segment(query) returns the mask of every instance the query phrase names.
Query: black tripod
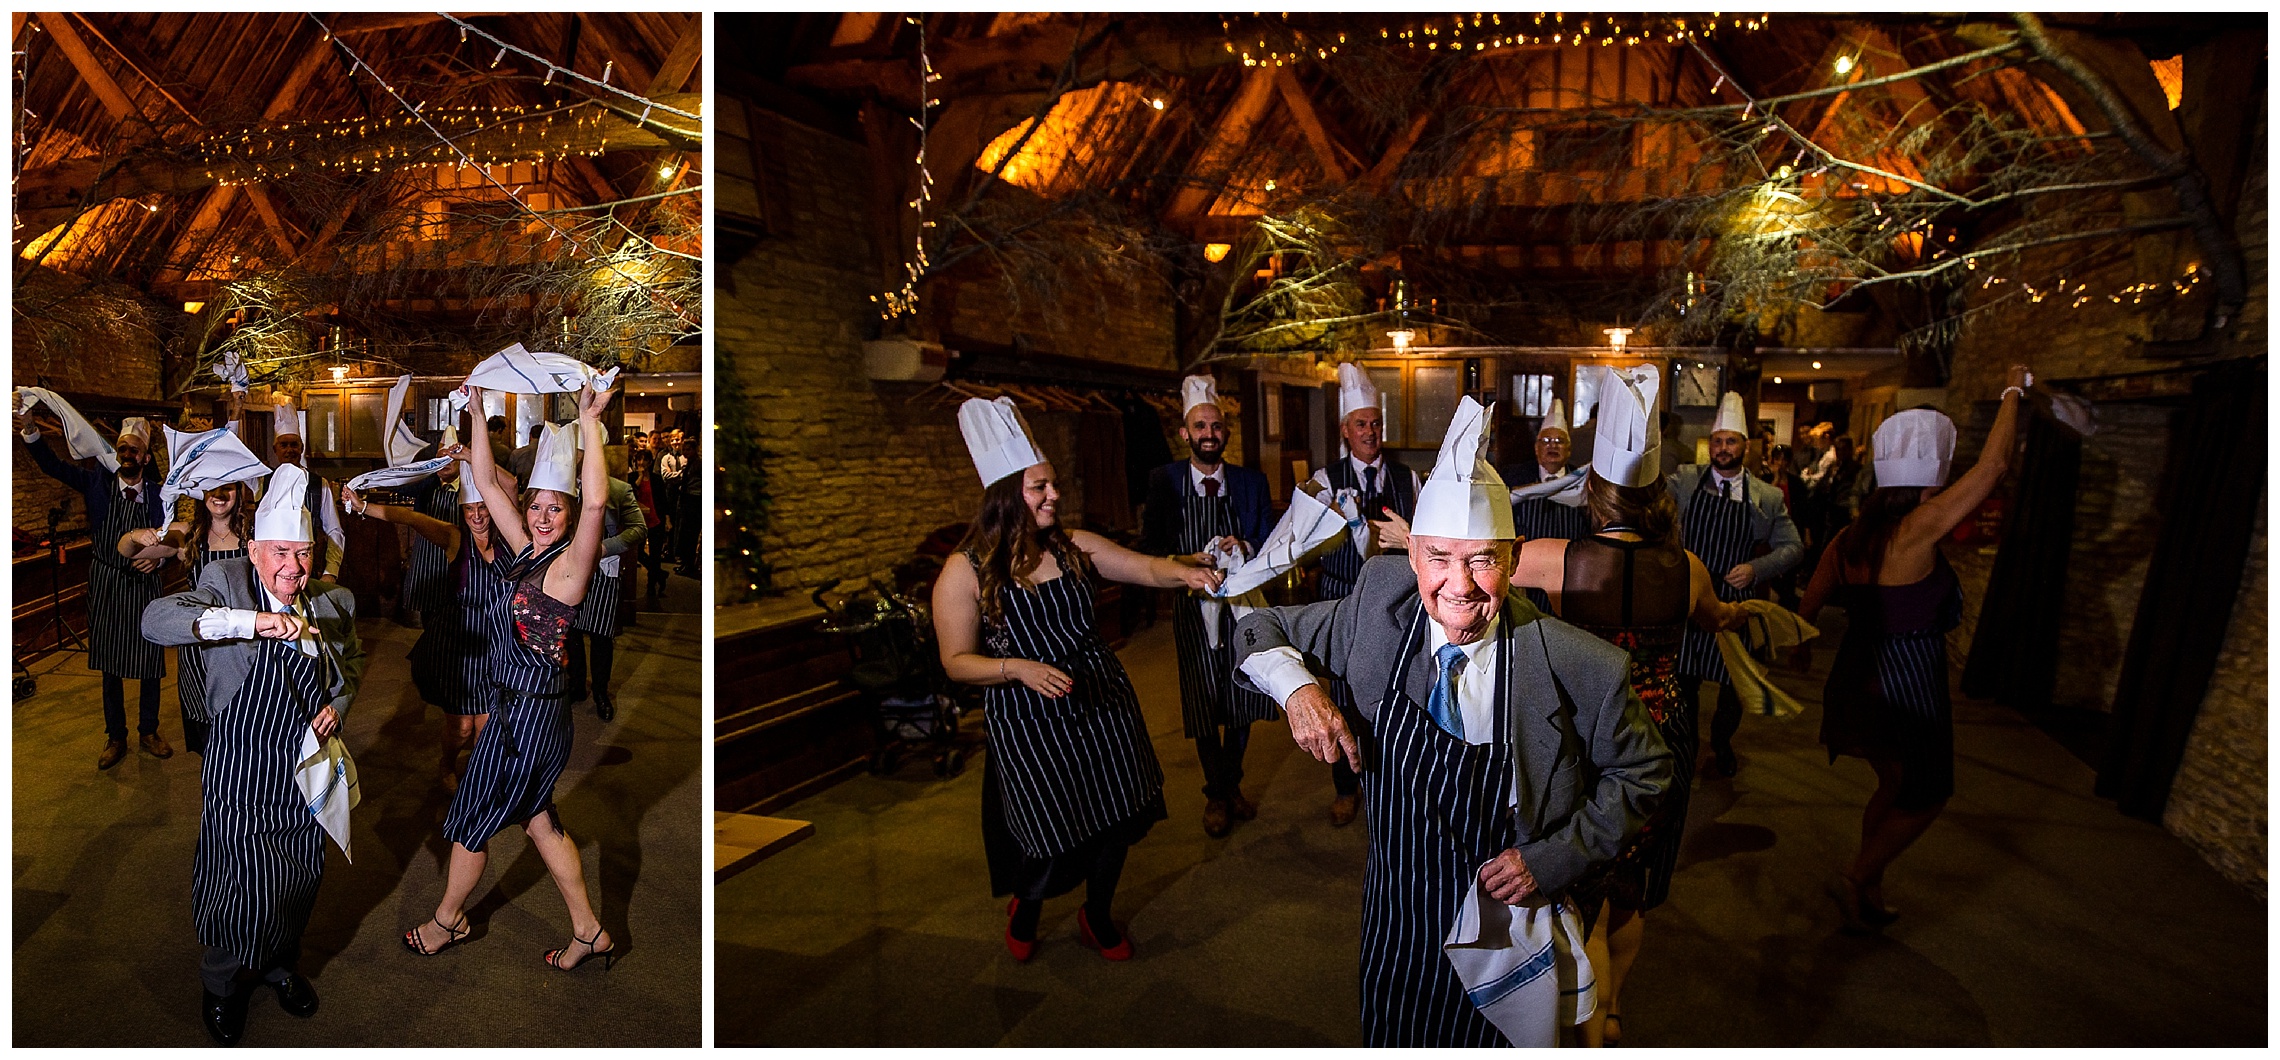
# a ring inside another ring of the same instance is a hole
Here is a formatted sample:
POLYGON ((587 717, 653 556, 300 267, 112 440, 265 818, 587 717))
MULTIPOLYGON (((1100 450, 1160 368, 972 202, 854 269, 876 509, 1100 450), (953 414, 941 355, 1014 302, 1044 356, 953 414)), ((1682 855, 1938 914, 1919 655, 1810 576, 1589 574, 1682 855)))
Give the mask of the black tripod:
POLYGON ((55 641, 52 651, 86 653, 87 645, 83 636, 70 628, 61 616, 60 591, 60 571, 65 562, 66 551, 60 540, 59 527, 67 513, 65 506, 59 505, 48 509, 48 543, 54 552, 50 572, 51 590, 49 604, 55 641))

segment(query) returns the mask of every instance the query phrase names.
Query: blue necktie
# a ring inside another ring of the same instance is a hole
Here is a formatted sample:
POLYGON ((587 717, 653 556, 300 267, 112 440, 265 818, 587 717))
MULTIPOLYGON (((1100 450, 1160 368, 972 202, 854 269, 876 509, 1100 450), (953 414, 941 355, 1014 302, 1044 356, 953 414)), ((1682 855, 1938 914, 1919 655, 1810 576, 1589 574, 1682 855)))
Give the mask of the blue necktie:
POLYGON ((1436 657, 1439 667, 1439 675, 1431 691, 1427 707, 1429 715, 1446 733, 1460 740, 1465 739, 1461 715, 1454 701, 1453 678, 1456 669, 1465 658, 1463 648, 1449 643, 1438 650, 1436 657))

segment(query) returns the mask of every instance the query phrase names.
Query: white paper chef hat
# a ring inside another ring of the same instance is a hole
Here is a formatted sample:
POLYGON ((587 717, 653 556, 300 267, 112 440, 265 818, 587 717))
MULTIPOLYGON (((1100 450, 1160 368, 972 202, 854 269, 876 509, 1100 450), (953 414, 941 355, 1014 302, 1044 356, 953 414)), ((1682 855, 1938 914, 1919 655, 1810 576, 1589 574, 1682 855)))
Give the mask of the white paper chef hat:
POLYGON ((962 404, 959 411, 959 425, 970 455, 985 487, 1044 461, 1036 447, 1020 411, 1009 397, 994 399, 971 398, 962 404))
POLYGON ((1922 487, 1946 485, 1957 433, 1954 423, 1945 415, 1932 409, 1913 409, 1893 414, 1878 427, 1873 437, 1875 482, 1876 487, 1922 487))
POLYGON ((1602 367, 1598 385, 1599 412, 1595 428, 1592 467, 1597 476, 1622 487, 1648 486, 1662 479, 1661 442, 1657 405, 1662 374, 1652 365, 1623 368, 1602 367))
POLYGON ((570 496, 578 495, 578 453, 577 424, 561 426, 546 422, 542 428, 527 484, 527 488, 552 490, 570 496))
POLYGON ((1339 380, 1339 413, 1341 424, 1345 417, 1358 410, 1369 408, 1382 408, 1382 395, 1362 366, 1351 363, 1340 363, 1337 368, 1339 380))
POLYGON ((1182 387, 1183 398, 1181 406, 1183 420, 1187 411, 1199 405, 1206 404, 1218 407, 1218 398, 1213 378, 1208 375, 1190 375, 1183 380, 1182 387))
POLYGON ((253 541, 313 542, 311 514, 306 507, 308 473, 298 465, 286 463, 271 471, 267 490, 256 509, 253 541))
POLYGON ((1539 426, 1539 433, 1544 429, 1555 428, 1565 431, 1570 431, 1570 426, 1566 418, 1565 407, 1561 399, 1554 398, 1549 411, 1539 426))
POLYGON ((1487 459, 1489 411, 1468 395, 1462 398, 1447 430, 1434 470, 1417 496, 1412 534, 1467 540, 1512 540, 1515 536, 1510 491, 1487 459))
POLYGON ((147 451, 150 441, 150 427, 147 419, 143 417, 127 417, 121 422, 117 436, 122 440, 130 436, 139 437, 147 451))
POLYGON ((1728 391, 1723 395, 1715 422, 1712 428, 1712 433, 1723 431, 1736 433, 1747 437, 1750 433, 1747 424, 1742 396, 1738 392, 1728 391))

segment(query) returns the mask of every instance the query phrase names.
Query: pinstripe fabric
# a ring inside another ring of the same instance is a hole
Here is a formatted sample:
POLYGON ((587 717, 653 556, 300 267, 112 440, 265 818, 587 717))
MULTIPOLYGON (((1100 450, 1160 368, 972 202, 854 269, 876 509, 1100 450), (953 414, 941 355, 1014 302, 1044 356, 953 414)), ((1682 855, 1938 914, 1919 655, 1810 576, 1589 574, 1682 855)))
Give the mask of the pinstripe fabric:
POLYGON ((478 737, 464 775, 450 805, 444 827, 445 839, 479 852, 498 831, 553 810, 552 790, 569 758, 573 728, 563 692, 564 670, 560 660, 541 653, 525 643, 524 621, 554 630, 556 622, 565 628, 574 609, 544 594, 542 581, 553 560, 561 554, 559 546, 533 558, 528 547, 504 566, 520 573, 498 608, 510 612, 519 596, 528 614, 490 642, 486 661, 495 692, 490 719, 478 737))
POLYGON ((464 543, 461 557, 445 570, 446 584, 455 590, 451 605, 424 613, 422 633, 409 654, 414 683, 424 701, 450 715, 477 715, 491 712, 497 694, 491 677, 493 644, 510 635, 507 602, 512 584, 500 576, 498 563, 484 560, 472 540, 464 543))
MULTIPOLYGON (((143 611, 162 594, 159 574, 136 571, 115 549, 121 537, 133 530, 154 527, 146 504, 123 504, 120 497, 114 496, 101 526, 95 531, 88 569, 88 668, 126 679, 162 680, 165 670, 163 649, 142 637, 140 627, 143 611)), ((156 487, 147 481, 140 488, 147 491, 156 487)))
MULTIPOLYGON (((414 533, 403 578, 402 599, 404 607, 423 613, 423 630, 427 613, 454 607, 454 588, 449 561, 443 549, 419 534, 414 533)), ((456 526, 464 533, 467 528, 461 513, 461 494, 459 489, 438 482, 420 498, 416 509, 422 514, 456 526)))
POLYGON ((1934 568, 1923 580, 1904 586, 1840 585, 1829 604, 1846 609, 1848 626, 1825 686, 1821 739, 1833 759, 1840 754, 1896 759, 1902 764, 1902 784, 1894 805, 1903 810, 1925 810, 1953 794, 1953 733, 1945 634, 1960 622, 1961 588, 1945 557, 1935 554, 1934 568))
POLYGON ((985 629, 985 646, 990 657, 1036 659, 1069 673, 1074 689, 1061 699, 1048 699, 1017 682, 986 688, 989 752, 1006 824, 1025 857, 1048 859, 1162 801, 1163 777, 1134 690, 1120 661, 1098 637, 1091 580, 1071 571, 1028 590, 1012 585, 999 590, 1004 625, 985 629))
MULTIPOLYGON (((212 721, 206 702, 206 671, 202 648, 194 644, 177 648, 178 699, 185 718, 203 724, 212 721)), ((219 560, 241 558, 247 555, 245 547, 227 550, 211 550, 202 544, 194 554, 189 581, 195 587, 206 565, 219 560)))
MULTIPOLYGON (((1753 597, 1755 589, 1735 589, 1723 580, 1732 567, 1750 560, 1753 543, 1749 505, 1744 501, 1720 500, 1711 484, 1717 476, 1707 470, 1698 478, 1697 491, 1702 494, 1686 507, 1681 522, 1684 546, 1701 559, 1713 579, 1718 599, 1735 603, 1753 597)), ((1730 680, 1712 635, 1689 625, 1679 655, 1679 672, 1682 676, 1723 684, 1730 680)), ((1746 475, 1734 483, 1735 490, 1746 490, 1746 475)))
POLYGON ((325 694, 318 661, 300 653, 289 642, 259 640, 253 668, 225 711, 214 721, 202 767, 202 810, 192 876, 193 915, 201 943, 227 953, 247 968, 264 969, 292 961, 315 901, 324 870, 323 833, 302 799, 291 775, 300 755, 302 734, 325 694))
MULTIPOLYGON (((1590 536, 1591 528, 1588 509, 1582 506, 1570 507, 1544 498, 1534 498, 1512 504, 1516 531, 1522 540, 1543 539, 1577 540, 1590 536)), ((1515 488, 1536 484, 1545 480, 1540 466, 1530 460, 1528 467, 1536 476, 1532 482, 1509 482, 1515 488)))
MULTIPOLYGON (((1234 617, 1231 608, 1220 608, 1217 650, 1208 646, 1200 600, 1183 594, 1176 604, 1174 630, 1181 692, 1184 736, 1194 739, 1214 725, 1241 725, 1280 717, 1279 709, 1270 697, 1238 687, 1232 677, 1234 661, 1233 637, 1234 617)), ((1214 497, 1186 496, 1175 547, 1182 555, 1203 551, 1215 538, 1239 535, 1231 503, 1224 494, 1214 497)))
MULTIPOLYGON (((1389 457, 1383 457, 1378 492, 1361 497, 1365 517, 1375 518, 1380 504, 1407 520, 1413 519, 1416 489, 1411 470, 1389 457)), ((1321 560, 1320 591, 1322 599, 1340 599, 1350 593, 1364 560, 1353 545, 1350 535, 1341 542, 1340 547, 1321 560)), ((1342 457, 1324 468, 1330 488, 1360 492, 1365 484, 1355 472, 1350 458, 1342 457)))
MULTIPOLYGON (((1510 808, 1515 772, 1509 730, 1485 744, 1470 744, 1445 734, 1403 690, 1407 669, 1423 651, 1425 616, 1419 606, 1404 641, 1403 664, 1390 675, 1377 719, 1369 782, 1362 789, 1370 826, 1362 911, 1360 990, 1365 1045, 1372 1047, 1484 1047, 1510 1044, 1477 1010, 1441 947, 1456 917, 1459 896, 1488 858, 1514 844, 1516 838, 1510 808)), ((1507 621, 1500 652, 1496 702, 1504 705, 1511 646, 1507 621)), ((1499 710, 1499 728, 1509 727, 1509 713, 1499 710)))
MULTIPOLYGON (((621 606, 623 577, 603 574, 598 568, 589 580, 588 592, 571 627, 589 634, 606 637, 617 637, 621 631, 621 606)), ((632 562, 631 553, 623 554, 623 562, 629 566, 632 562)))

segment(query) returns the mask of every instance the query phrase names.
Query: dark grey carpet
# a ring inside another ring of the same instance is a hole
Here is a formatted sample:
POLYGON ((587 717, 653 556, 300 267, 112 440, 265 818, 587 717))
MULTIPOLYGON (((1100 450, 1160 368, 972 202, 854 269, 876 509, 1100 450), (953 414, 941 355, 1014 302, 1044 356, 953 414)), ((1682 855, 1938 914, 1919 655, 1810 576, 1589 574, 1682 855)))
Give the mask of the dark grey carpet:
MULTIPOLYGON (((1879 939, 1842 937, 1825 882, 1852 853, 1873 774, 1856 759, 1830 764, 1816 742, 1821 672, 1777 678, 1809 703, 1801 718, 1744 722, 1740 777, 1699 781, 1674 898, 1653 916, 1623 1002, 1629 1046, 1885 1045, 2108 1046, 2263 1045, 2266 1040, 2266 914, 2261 902, 2219 877, 2177 840, 2089 795, 2093 775, 2054 741, 2006 710, 1965 703, 1958 708, 1959 792, 1947 815, 1890 873, 1887 897, 1905 916, 1879 939)), ((1246 787, 1262 814, 1221 841, 1202 835, 1200 781, 1192 744, 1181 738, 1169 625, 1141 633, 1122 655, 1141 693, 1170 783, 1171 817, 1134 850, 1117 908, 1140 952, 1128 965, 1107 964, 1075 938, 1076 894, 1047 907, 1038 957, 1018 965, 1003 950, 1004 901, 989 897, 978 832, 980 768, 937 782, 920 762, 888 778, 861 777, 779 812, 816 823, 817 835, 717 888, 717 1040, 723 1045, 1358 1045, 1356 933, 1366 820, 1341 831, 1327 822, 1328 770, 1296 750, 1281 724, 1255 726, 1246 787)))
MULTIPOLYGON (((345 730, 364 791, 352 828, 353 865, 328 840, 326 873, 300 964, 321 994, 321 1012, 305 1022, 286 1015, 265 990, 252 1003, 245 1044, 454 1046, 699 1045, 700 1039, 702 845, 698 637, 694 582, 676 579, 677 614, 646 614, 618 640, 618 718, 604 726, 587 703, 575 708, 575 752, 557 790, 560 816, 585 858, 589 894, 625 954, 616 968, 557 972, 541 964, 541 953, 568 940, 568 919, 557 891, 519 829, 500 834, 472 916, 478 937, 431 959, 408 953, 398 937, 431 914, 441 888, 441 817, 448 798, 434 776, 443 722, 414 694, 403 659, 417 633, 376 618, 359 622, 371 666, 345 730)), ((188 884, 199 813, 199 759, 182 749, 170 654, 160 729, 177 751, 165 762, 138 751, 106 773, 93 768, 103 741, 98 683, 79 657, 43 659, 38 695, 15 706, 13 792, 15 951, 12 1018, 15 1045, 204 1045, 188 884)))

